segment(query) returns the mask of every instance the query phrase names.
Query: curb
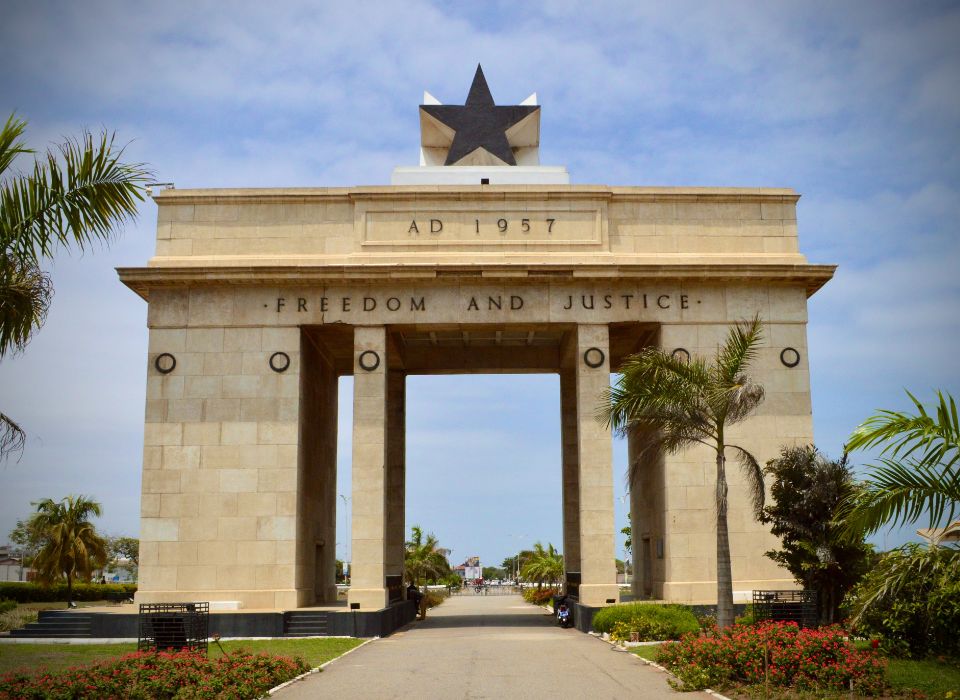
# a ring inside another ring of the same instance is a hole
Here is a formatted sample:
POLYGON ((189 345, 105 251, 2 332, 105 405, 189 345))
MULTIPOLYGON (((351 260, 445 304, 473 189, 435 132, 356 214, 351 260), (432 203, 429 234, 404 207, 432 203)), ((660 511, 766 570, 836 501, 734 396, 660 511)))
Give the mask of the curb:
POLYGON ((277 692, 291 685, 323 670, 328 666, 368 644, 380 638, 375 637, 366 640, 359 645, 328 661, 315 668, 309 670, 285 682, 268 690, 265 696, 272 696, 277 692))
MULTIPOLYGON (((608 644, 614 649, 629 654, 638 661, 672 677, 677 678, 668 669, 652 661, 643 658, 635 654, 630 653, 626 647, 622 647, 614 642, 604 638, 599 635, 595 635, 597 639, 608 644)), ((720 700, 731 700, 731 699, 711 689, 704 689, 701 691, 720 700)), ((650 642, 645 645, 650 645, 665 642, 650 642)), ((645 644, 637 644, 633 646, 641 646, 645 644)))

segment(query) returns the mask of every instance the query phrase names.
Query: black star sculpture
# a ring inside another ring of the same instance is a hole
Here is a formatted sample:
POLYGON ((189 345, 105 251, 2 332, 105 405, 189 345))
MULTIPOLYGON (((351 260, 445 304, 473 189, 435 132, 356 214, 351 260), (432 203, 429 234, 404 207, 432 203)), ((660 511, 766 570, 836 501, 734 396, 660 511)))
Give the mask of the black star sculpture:
POLYGON ((537 106, 496 106, 480 66, 479 64, 464 106, 452 105, 420 105, 420 109, 453 130, 455 134, 444 165, 453 165, 480 147, 508 165, 516 165, 516 160, 505 132, 510 128, 541 108, 537 106))

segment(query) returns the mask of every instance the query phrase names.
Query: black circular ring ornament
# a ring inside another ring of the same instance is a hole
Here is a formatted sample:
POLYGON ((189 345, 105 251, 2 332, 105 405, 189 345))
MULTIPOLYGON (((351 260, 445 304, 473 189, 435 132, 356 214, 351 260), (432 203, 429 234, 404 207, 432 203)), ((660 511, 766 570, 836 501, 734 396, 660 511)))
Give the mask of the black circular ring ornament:
POLYGON ((682 347, 678 347, 672 351, 671 356, 673 359, 687 363, 691 360, 689 351, 682 347))
POLYGON ((789 368, 796 367, 800 361, 800 356, 798 351, 790 346, 782 350, 780 354, 780 359, 783 365, 789 368))
POLYGON ((380 362, 379 355, 373 351, 369 350, 361 353, 358 359, 359 366, 366 371, 373 371, 379 366, 380 362))
POLYGON ((595 347, 591 347, 584 352, 583 357, 583 361, 588 367, 595 368, 601 367, 604 363, 605 359, 605 355, 603 351, 595 347))
POLYGON ((274 352, 269 359, 269 366, 274 372, 281 373, 285 372, 289 368, 290 362, 289 356, 284 352, 274 352))
POLYGON ((157 356, 154 363, 155 369, 161 374, 165 375, 170 373, 176 368, 176 359, 171 353, 162 353, 157 356))

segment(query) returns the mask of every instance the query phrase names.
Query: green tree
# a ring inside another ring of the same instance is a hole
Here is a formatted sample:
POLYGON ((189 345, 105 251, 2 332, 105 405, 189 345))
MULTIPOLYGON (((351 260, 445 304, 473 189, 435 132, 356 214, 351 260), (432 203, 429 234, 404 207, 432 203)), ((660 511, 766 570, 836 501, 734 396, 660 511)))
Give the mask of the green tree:
MULTIPOLYGON (((904 613, 904 607, 914 603, 912 590, 931 590, 960 570, 960 547, 953 545, 940 546, 935 529, 951 522, 960 511, 960 421, 955 400, 949 393, 938 392, 936 413, 929 412, 913 394, 906 392, 916 407, 916 413, 881 410, 857 427, 847 443, 848 451, 880 447, 879 464, 871 465, 861 490, 847 498, 840 513, 851 537, 875 532, 886 525, 892 526, 915 523, 926 516, 933 531, 930 546, 907 545, 885 553, 856 593, 850 605, 852 624, 879 618, 900 619, 898 627, 949 628, 955 632, 954 617, 946 623, 942 606, 914 605, 910 617, 904 613)), ((907 642, 915 652, 926 648, 926 642, 907 642)), ((902 634, 896 629, 890 629, 890 635, 902 634)))
POLYGON ((484 580, 497 580, 506 578, 506 572, 504 569, 496 567, 483 567, 482 572, 484 580))
POLYGON ((746 374, 762 339, 762 324, 758 316, 751 321, 734 325, 712 362, 698 356, 685 361, 657 348, 648 348, 626 359, 616 385, 603 393, 599 417, 622 435, 634 430, 645 437, 639 460, 630 465, 629 483, 635 483, 635 472, 648 458, 679 452, 698 445, 706 446, 715 456, 716 474, 715 483, 717 590, 717 620, 720 627, 730 626, 734 619, 731 561, 727 520, 728 490, 726 471, 728 450, 734 453, 747 476, 753 506, 758 517, 764 504, 764 484, 762 470, 753 455, 743 447, 729 442, 725 433, 729 427, 748 418, 763 400, 764 390, 746 374))
POLYGON ((871 548, 860 538, 844 537, 843 525, 836 520, 838 507, 856 488, 846 456, 837 462, 826 459, 813 445, 797 447, 783 447, 779 457, 768 462, 764 472, 771 477, 770 495, 772 502, 763 509, 762 522, 771 525, 771 532, 781 540, 781 549, 767 551, 767 556, 786 568, 804 588, 819 590, 820 622, 830 624, 839 621, 839 610, 845 594, 866 573, 871 548))
POLYGON ((38 532, 32 524, 32 520, 28 518, 23 520, 18 520, 14 529, 10 532, 9 537, 10 542, 16 545, 16 550, 24 567, 31 566, 34 558, 44 543, 42 533, 38 532))
POLYGON ((553 584, 562 580, 564 573, 564 564, 562 555, 550 543, 545 549, 540 542, 536 542, 531 555, 524 564, 520 573, 525 580, 537 583, 539 589, 544 583, 553 584))
POLYGON ((109 566, 116 569, 118 568, 127 571, 134 578, 136 578, 139 564, 139 539, 125 536, 107 537, 107 544, 109 559, 109 566))
POLYGON ((64 577, 67 583, 68 604, 72 604, 72 587, 74 579, 78 577, 89 580, 94 570, 102 568, 108 560, 107 543, 96 531, 95 526, 88 520, 92 516, 101 516, 101 504, 82 496, 70 495, 58 502, 48 498, 36 503, 36 512, 31 519, 31 527, 41 533, 44 542, 34 561, 34 567, 41 583, 50 584, 64 577))
MULTIPOLYGON (((633 525, 629 524, 621 529, 621 534, 625 535, 624 548, 627 555, 632 555, 632 526, 633 525)), ((629 514, 628 519, 629 521, 629 514)))
POLYGON ((413 526, 411 540, 406 542, 405 565, 405 573, 407 581, 419 586, 421 580, 440 579, 447 575, 450 570, 449 564, 444 554, 440 551, 438 539, 432 532, 425 536, 420 526, 413 526))
POLYGON ((522 550, 515 556, 511 556, 504 559, 501 565, 506 572, 509 578, 514 578, 523 567, 526 562, 534 553, 530 550, 522 550))
MULTIPOLYGON (((0 358, 23 351, 34 332, 42 326, 52 298, 53 289, 50 277, 41 267, 42 262, 50 259, 59 247, 72 246, 83 252, 97 242, 109 241, 117 226, 135 217, 138 202, 143 200, 150 173, 143 165, 120 162, 124 149, 116 147, 113 135, 105 132, 96 137, 85 131, 80 140, 67 140, 35 159, 29 173, 10 173, 17 156, 33 154, 22 138, 27 123, 11 115, 0 132, 0 358)), ((25 432, 11 417, 0 412, 0 459, 24 448, 25 432)))

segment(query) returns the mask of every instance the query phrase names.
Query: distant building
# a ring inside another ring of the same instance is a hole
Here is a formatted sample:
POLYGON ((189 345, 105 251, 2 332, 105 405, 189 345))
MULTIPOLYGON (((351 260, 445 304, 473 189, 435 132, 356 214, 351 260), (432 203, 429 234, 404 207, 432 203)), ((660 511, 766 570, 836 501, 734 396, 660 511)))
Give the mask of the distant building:
POLYGON ((474 580, 483 578, 482 568, 479 555, 467 558, 464 563, 454 569, 464 580, 474 580))
POLYGON ((0 546, 0 581, 7 582, 28 581, 34 578, 34 570, 28 567, 23 567, 21 558, 17 554, 16 550, 9 545, 0 546))

